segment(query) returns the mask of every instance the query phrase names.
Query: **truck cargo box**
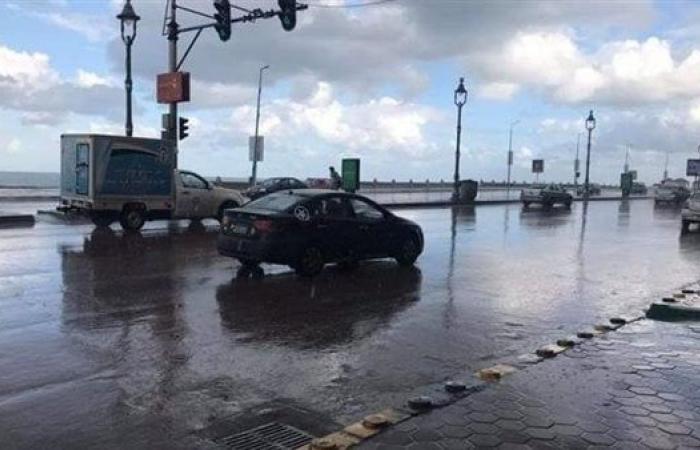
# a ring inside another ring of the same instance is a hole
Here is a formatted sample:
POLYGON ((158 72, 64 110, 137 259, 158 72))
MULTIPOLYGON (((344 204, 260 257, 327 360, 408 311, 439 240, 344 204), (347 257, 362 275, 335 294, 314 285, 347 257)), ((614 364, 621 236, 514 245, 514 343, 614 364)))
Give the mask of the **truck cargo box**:
POLYGON ((84 207, 92 209, 108 209, 132 198, 147 201, 149 208, 167 209, 173 195, 173 176, 176 158, 172 146, 166 141, 156 139, 90 134, 67 134, 61 136, 61 180, 60 195, 62 204, 73 207, 84 207))

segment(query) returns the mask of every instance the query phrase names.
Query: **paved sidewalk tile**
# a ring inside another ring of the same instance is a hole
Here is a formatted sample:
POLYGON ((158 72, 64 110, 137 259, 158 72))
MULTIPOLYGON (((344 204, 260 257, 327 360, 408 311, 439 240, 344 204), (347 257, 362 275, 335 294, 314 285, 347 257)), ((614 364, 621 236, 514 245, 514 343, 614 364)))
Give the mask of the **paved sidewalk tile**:
POLYGON ((655 449, 700 448, 700 329, 693 325, 660 323, 644 320, 589 341, 557 357, 526 369, 473 395, 446 407, 411 419, 398 429, 389 430, 363 443, 360 448, 462 449, 471 448, 532 449, 599 448, 650 448, 655 449))

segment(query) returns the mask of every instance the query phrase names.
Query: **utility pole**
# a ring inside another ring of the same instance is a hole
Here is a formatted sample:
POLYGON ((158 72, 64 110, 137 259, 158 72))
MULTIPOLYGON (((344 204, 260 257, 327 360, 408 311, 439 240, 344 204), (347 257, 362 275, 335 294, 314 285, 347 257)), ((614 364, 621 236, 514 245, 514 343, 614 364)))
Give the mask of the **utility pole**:
POLYGON ((507 164, 507 198, 509 198, 510 188, 511 182, 510 184, 511 176, 511 169, 513 162, 513 155, 512 146, 513 132, 514 126, 521 122, 518 120, 514 120, 516 121, 511 122, 510 126, 509 135, 509 146, 507 164))
POLYGON ((668 179, 668 172, 669 156, 669 152, 667 148, 665 158, 665 165, 664 169, 662 182, 668 179))
POLYGON ((263 71, 269 68, 269 65, 265 65, 260 68, 259 73, 259 79, 257 97, 256 119, 255 124, 255 132, 254 143, 253 160, 251 182, 251 186, 254 186, 256 184, 257 172, 257 163, 259 155, 259 131, 260 109, 261 95, 262 81, 263 71))
MULTIPOLYGON (((167 26, 168 30, 169 52, 169 65, 168 69, 171 74, 177 72, 177 51, 178 31, 179 27, 176 19, 177 9, 176 0, 170 0, 170 20, 167 26)), ((178 142, 177 125, 178 105, 176 101, 169 104, 168 127, 168 136, 173 146, 176 168, 178 159, 178 142)))
POLYGON ((623 169, 623 173, 628 173, 629 171, 629 167, 630 149, 630 145, 628 142, 627 147, 625 161, 625 163, 623 169))

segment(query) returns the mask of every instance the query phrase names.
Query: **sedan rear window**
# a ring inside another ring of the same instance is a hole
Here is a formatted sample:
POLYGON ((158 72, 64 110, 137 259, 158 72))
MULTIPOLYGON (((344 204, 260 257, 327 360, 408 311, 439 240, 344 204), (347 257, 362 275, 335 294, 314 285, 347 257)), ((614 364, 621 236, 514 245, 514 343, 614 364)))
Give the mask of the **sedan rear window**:
POLYGON ((276 193, 265 196, 251 202, 246 205, 246 207, 280 212, 285 211, 298 202, 305 199, 304 197, 285 192, 283 193, 276 193))

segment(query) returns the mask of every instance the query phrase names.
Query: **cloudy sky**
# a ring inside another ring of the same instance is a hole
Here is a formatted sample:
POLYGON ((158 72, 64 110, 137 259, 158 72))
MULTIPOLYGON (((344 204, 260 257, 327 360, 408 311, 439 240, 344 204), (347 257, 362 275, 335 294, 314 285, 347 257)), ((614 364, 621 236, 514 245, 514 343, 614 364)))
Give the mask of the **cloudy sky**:
MULTIPOLYGON (((572 180, 577 137, 581 132, 581 160, 585 157, 584 119, 593 108, 598 124, 593 134, 592 179, 603 183, 618 180, 628 146, 631 150, 631 164, 648 184, 660 179, 668 152, 671 176, 683 176, 686 158, 696 157, 700 137, 700 2, 638 1, 395 0, 363 7, 346 7, 376 0, 309 0, 310 9, 299 14, 296 31, 285 33, 276 19, 236 25, 230 42, 220 42, 214 30, 205 31, 182 69, 192 73, 192 101, 181 106, 182 115, 190 118, 190 137, 181 143, 180 165, 209 176, 246 178, 250 173, 246 137, 253 133, 258 67, 269 63, 264 82, 261 128, 266 140, 265 160, 260 166, 260 175, 326 176, 326 168, 349 156, 363 158, 363 179, 450 179, 453 171, 456 113, 452 95, 460 75, 465 77, 470 99, 464 109, 462 176, 480 179, 505 179, 509 124, 515 121, 513 179, 530 181, 530 159, 545 158, 545 180, 572 180)), ((122 133, 124 112, 123 70, 124 50, 116 18, 122 0, 0 0, 0 170, 59 171, 59 134, 66 132, 122 133)), ((134 50, 136 135, 159 137, 162 106, 155 103, 155 77, 167 68, 167 41, 161 34, 165 0, 132 0, 141 20, 134 50)), ((210 0, 179 0, 181 5, 211 12, 210 0)), ((247 0, 237 4, 270 9, 276 2, 247 0)), ((182 26, 207 20, 181 12, 182 26)), ((186 34, 179 45, 184 49, 190 36, 186 34)))

